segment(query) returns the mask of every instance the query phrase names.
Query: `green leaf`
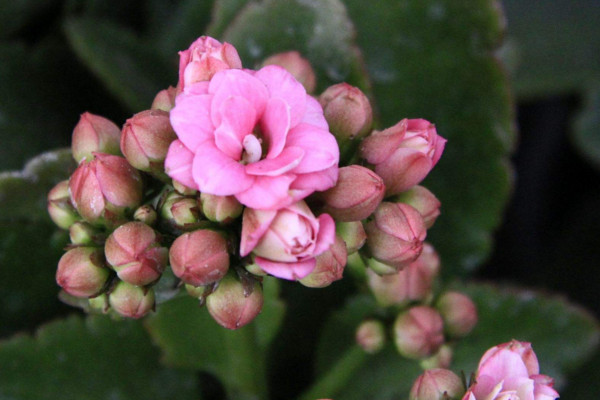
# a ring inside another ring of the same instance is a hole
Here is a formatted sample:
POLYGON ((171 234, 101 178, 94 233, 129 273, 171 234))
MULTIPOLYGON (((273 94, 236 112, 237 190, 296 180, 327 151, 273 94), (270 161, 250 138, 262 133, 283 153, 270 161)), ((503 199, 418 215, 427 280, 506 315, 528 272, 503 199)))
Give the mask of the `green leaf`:
POLYGON ((29 24, 54 5, 58 2, 54 0, 22 0, 18 1, 6 0, 0 0, 0 38, 8 37, 29 24))
POLYGON ((584 108, 581 112, 576 121, 572 134, 572 139, 578 151, 598 169, 600 168, 600 85, 596 85, 587 90, 584 108))
POLYGON ((582 367, 580 369, 580 373, 572 377, 569 377, 567 388, 560 393, 562 398, 572 400, 586 400, 596 398, 600 390, 600 351, 597 351, 591 360, 582 367))
POLYGON ((149 108, 156 93, 176 81, 176 68, 169 65, 150 44, 144 42, 134 35, 131 31, 107 21, 80 18, 68 20, 65 24, 65 32, 72 48, 79 57, 104 83, 113 94, 134 112, 149 108))
POLYGON ((457 273, 465 274, 475 269, 489 253, 492 241, 491 234, 499 224, 510 190, 510 171, 508 158, 514 139, 512 110, 507 80, 502 67, 493 55, 502 38, 503 19, 497 1, 487 0, 468 1, 444 0, 379 1, 376 8, 371 3, 360 0, 344 0, 357 31, 357 42, 363 53, 373 86, 373 92, 379 108, 383 128, 391 126, 403 118, 425 118, 435 123, 439 134, 448 140, 443 156, 424 184, 434 192, 442 202, 442 215, 428 234, 428 238, 440 253, 444 264, 444 274, 451 277, 457 273))
POLYGON ((103 315, 86 318, 73 317, 46 325, 39 330, 35 337, 20 335, 0 344, 0 363, 2 370, 0 377, 0 398, 26 400, 51 400, 142 399, 197 399, 195 374, 166 368, 159 364, 158 353, 142 326, 136 321, 112 321, 103 315))

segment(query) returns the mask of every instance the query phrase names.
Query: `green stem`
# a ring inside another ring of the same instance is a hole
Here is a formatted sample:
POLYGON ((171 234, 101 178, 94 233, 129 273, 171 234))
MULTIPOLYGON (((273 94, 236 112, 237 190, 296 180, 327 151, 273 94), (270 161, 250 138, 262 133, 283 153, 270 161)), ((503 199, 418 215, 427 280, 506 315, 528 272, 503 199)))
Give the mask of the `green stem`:
POLYGON ((304 393, 297 400, 313 400, 327 398, 333 398, 347 383, 354 375, 359 368, 363 365, 369 355, 361 348, 357 345, 353 345, 349 350, 347 350, 341 359, 304 393))

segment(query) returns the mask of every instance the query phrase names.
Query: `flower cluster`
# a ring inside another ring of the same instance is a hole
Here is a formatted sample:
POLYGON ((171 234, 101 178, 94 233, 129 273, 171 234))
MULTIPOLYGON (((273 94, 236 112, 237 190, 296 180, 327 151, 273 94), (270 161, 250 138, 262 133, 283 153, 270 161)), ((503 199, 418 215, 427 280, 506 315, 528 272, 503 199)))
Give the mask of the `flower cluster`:
MULTIPOLYGON (((70 230, 71 244, 59 263, 56 278, 66 297, 82 299, 88 309, 139 318, 154 308, 157 286, 166 275, 185 286, 189 294, 200 299, 217 322, 231 330, 247 324, 259 313, 263 303, 261 281, 265 274, 298 282, 310 287, 324 287, 341 278, 349 257, 361 260, 368 269, 369 283, 381 304, 406 304, 427 299, 437 269, 434 250, 423 241, 439 213, 440 202, 428 189, 418 185, 440 159, 446 142, 429 121, 407 118, 384 130, 372 130, 373 116, 368 97, 357 88, 344 83, 333 85, 318 96, 311 95, 317 81, 309 63, 295 51, 269 57, 258 70, 244 69, 234 46, 203 36, 180 54, 179 83, 158 93, 150 109, 139 112, 126 121, 122 129, 106 118, 88 113, 83 114, 73 133, 72 151, 79 166, 68 181, 62 182, 48 194, 48 211, 59 227, 70 230)), ((449 327, 460 337, 465 324, 452 302, 440 300, 439 313, 445 308, 449 327)), ((395 322, 398 327, 433 311, 424 305, 410 309, 405 322, 395 322)), ((429 355, 440 346, 429 342, 416 356, 429 355)))

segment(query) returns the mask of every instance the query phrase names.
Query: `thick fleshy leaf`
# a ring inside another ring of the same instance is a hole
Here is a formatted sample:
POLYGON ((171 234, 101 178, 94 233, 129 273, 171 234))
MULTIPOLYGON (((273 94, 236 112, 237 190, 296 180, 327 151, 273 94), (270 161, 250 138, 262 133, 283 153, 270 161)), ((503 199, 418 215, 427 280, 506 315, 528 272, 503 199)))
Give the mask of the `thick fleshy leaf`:
POLYGON ((588 90, 585 105, 576 122, 573 132, 573 141, 579 151, 598 169, 600 169, 600 85, 595 85, 593 88, 588 90))
POLYGON ((133 321, 112 321, 107 317, 95 316, 84 320, 79 317, 71 317, 65 320, 53 322, 41 328, 34 337, 22 335, 0 343, 0 363, 2 367, 0 378, 0 398, 15 399, 74 399, 81 400, 104 399, 138 399, 142 398, 165 399, 198 399, 195 374, 167 368, 160 365, 158 352, 140 323, 133 321))

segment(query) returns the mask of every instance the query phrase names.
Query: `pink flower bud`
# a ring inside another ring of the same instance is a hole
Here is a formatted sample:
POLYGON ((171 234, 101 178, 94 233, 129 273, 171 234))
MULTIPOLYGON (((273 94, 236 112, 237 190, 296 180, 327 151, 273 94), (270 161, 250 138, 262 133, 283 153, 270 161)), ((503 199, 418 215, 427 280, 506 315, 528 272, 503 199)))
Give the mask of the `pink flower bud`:
POLYGON ((344 241, 346 245, 347 250, 347 254, 350 255, 357 251, 363 246, 366 241, 367 237, 362 224, 360 221, 354 221, 350 222, 340 222, 336 223, 336 234, 340 236, 344 241))
POLYGON ((141 206, 134 212, 133 216, 134 220, 142 222, 150 226, 154 225, 158 217, 156 210, 150 205, 146 204, 141 206))
POLYGON ((437 311, 432 308, 425 306, 416 306, 400 314, 397 318, 394 324, 394 338, 396 346, 401 355, 413 359, 421 359, 430 356, 436 352, 444 342, 443 329, 443 322, 441 317, 437 311))
POLYGON ((431 369, 426 371, 417 378, 411 389, 409 396, 409 400, 458 400, 464 394, 465 389, 461 380, 456 374, 449 370, 445 369, 431 369))
POLYGON ((453 350, 451 346, 447 344, 443 344, 435 354, 428 358, 421 360, 419 364, 423 369, 444 368, 449 368, 452 362, 453 354, 453 350))
POLYGON ((137 319, 144 316, 154 309, 155 305, 155 296, 152 288, 144 288, 121 281, 117 283, 117 284, 109 294, 109 303, 112 309, 116 311, 119 314, 125 317, 137 319))
POLYGON ((80 297, 94 297, 100 294, 104 290, 110 275, 110 270, 104 266, 102 251, 91 247, 76 247, 66 252, 59 261, 56 276, 56 281, 58 285, 62 287, 64 291, 73 296, 80 297))
POLYGON ((463 337, 470 333, 475 326, 478 319, 476 307, 472 300, 467 296, 461 293, 449 291, 443 294, 436 302, 436 307, 440 313, 444 321, 446 333, 451 337, 463 337))
POLYGON ((113 223, 120 219, 129 211, 138 206, 142 198, 142 181, 138 171, 131 167, 124 158, 101 153, 94 153, 94 159, 89 162, 81 162, 69 180, 69 190, 72 203, 83 218, 89 222, 94 223, 105 221, 113 223))
POLYGON ((206 193, 202 193, 200 197, 200 202, 204 216, 209 220, 215 222, 227 224, 238 218, 242 214, 243 208, 242 204, 233 196, 219 196, 206 193))
POLYGON ((72 153, 74 158, 78 163, 84 160, 90 161, 93 157, 93 153, 97 152, 118 155, 120 154, 119 144, 121 132, 117 125, 106 118, 86 112, 81 115, 81 117, 74 129, 72 137, 72 153))
POLYGON ((399 271, 411 263, 421 254, 426 234, 426 230, 423 219, 417 210, 410 206, 402 203, 396 203, 382 202, 374 214, 374 219, 366 224, 367 245, 373 257, 377 260, 399 271))
POLYGON ((70 239, 72 244, 81 245, 88 245, 92 244, 96 242, 102 242, 106 238, 98 232, 93 226, 88 223, 79 221, 73 224, 69 229, 69 233, 70 239))
POLYGON ((131 118, 127 120, 123 128, 120 143, 121 151, 131 165, 135 168, 144 171, 151 172, 157 175, 164 175, 164 162, 169 146, 177 137, 171 126, 169 119, 169 113, 163 110, 151 109, 136 114, 131 118))
POLYGON ((373 213, 382 200, 385 192, 385 187, 382 179, 372 171, 364 167, 357 165, 351 165, 339 169, 338 181, 334 187, 322 193, 322 198, 325 204, 324 211, 329 214, 338 221, 348 222, 361 220, 366 218, 373 213))
POLYGON ((183 196, 176 192, 171 192, 166 197, 161 209, 161 217, 171 225, 182 230, 193 230, 197 228, 197 224, 200 220, 200 208, 195 198, 183 196))
POLYGON ((294 78, 304 86, 306 92, 311 93, 316 89, 316 75, 309 61, 301 56, 299 52, 295 51, 288 51, 290 52, 279 53, 269 57, 263 61, 263 66, 270 65, 278 65, 284 68, 294 76, 294 78))
POLYGON ((227 250, 227 242, 219 233, 210 230, 202 229, 179 236, 173 243, 170 249, 169 254, 170 264, 174 274, 186 283, 195 286, 201 286, 213 283, 223 278, 229 268, 229 254, 227 250))
POLYGON ((398 305, 406 305, 411 302, 416 301, 425 301, 431 294, 432 284, 439 270, 439 258, 431 245, 425 243, 424 250, 418 258, 402 270, 394 274, 380 276, 369 268, 367 272, 368 284, 378 303, 383 306, 398 305))
POLYGON ((308 275, 314 268, 316 264, 315 257, 328 250, 335 239, 335 223, 329 215, 323 214, 316 218, 305 202, 301 201, 275 211, 246 208, 243 215, 240 251, 241 257, 253 252, 255 261, 261 269, 272 275, 285 279, 294 280, 301 279, 308 275))
POLYGON ((328 88, 320 95, 319 100, 324 112, 324 115, 334 136, 340 141, 352 140, 363 137, 370 132, 372 123, 372 109, 369 101, 365 94, 359 89, 346 83, 339 83, 328 88))
POLYGON ((59 227, 63 229, 69 229, 70 226, 80 219, 80 218, 70 201, 68 189, 68 181, 62 181, 57 184, 48 194, 47 210, 53 222, 59 227))
POLYGON ((177 93, 177 89, 171 86, 168 88, 163 90, 158 93, 155 97, 151 106, 151 110, 152 109, 162 110, 168 112, 173 108, 175 104, 175 100, 177 93))
POLYGON ((182 91, 185 87, 197 82, 208 81, 219 71, 232 68, 240 69, 242 64, 236 49, 230 43, 221 43, 213 38, 206 36, 202 36, 192 43, 190 47, 186 50, 178 52, 180 56, 179 69, 179 79, 178 90, 182 91))
POLYGON ((261 311, 263 304, 263 298, 262 289, 260 283, 255 280, 245 285, 241 282, 232 274, 228 274, 220 281, 216 291, 209 295, 206 301, 206 306, 211 316, 222 326, 228 329, 237 329, 242 327, 252 321, 261 311))
POLYGON ((386 187, 386 195, 392 195, 400 193, 409 189, 423 180, 439 160, 445 146, 446 140, 437 134, 435 126, 423 119, 404 119, 392 127, 382 131, 375 131, 368 137, 363 140, 361 148, 362 157, 375 166, 375 172, 384 179, 386 187))
POLYGON ((411 189, 398 195, 394 199, 395 202, 400 202, 408 204, 417 209, 422 216, 424 220, 426 228, 428 229, 432 227, 435 221, 440 214, 440 209, 441 203, 434 194, 425 187, 417 185, 411 189))
POLYGON ((333 282, 341 279, 347 260, 347 255, 346 246, 343 240, 338 236, 336 236, 335 241, 328 250, 316 257, 316 265, 312 272, 307 276, 301 279, 300 283, 307 287, 320 288, 328 286, 333 282))
POLYGON ((355 338, 357 343, 366 353, 373 354, 377 353, 384 347, 386 338, 384 325, 381 321, 375 320, 366 320, 361 323, 357 329, 355 338))
POLYGON ((160 245, 158 236, 152 228, 141 222, 129 222, 116 229, 108 238, 105 244, 105 253, 107 261, 117 273, 120 279, 133 285, 140 286, 147 285, 159 279, 167 264, 168 250, 160 245))

